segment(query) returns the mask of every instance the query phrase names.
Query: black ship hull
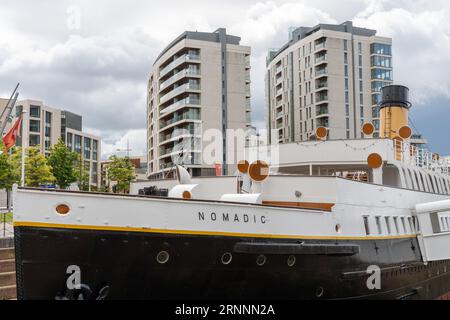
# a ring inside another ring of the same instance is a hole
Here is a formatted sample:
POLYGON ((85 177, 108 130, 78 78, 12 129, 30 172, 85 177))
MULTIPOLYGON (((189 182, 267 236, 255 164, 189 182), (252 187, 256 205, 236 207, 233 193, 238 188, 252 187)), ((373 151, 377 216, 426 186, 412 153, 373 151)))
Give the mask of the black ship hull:
POLYGON ((310 239, 300 240, 264 239, 211 235, 166 234, 147 232, 135 232, 34 227, 15 227, 16 262, 18 299, 104 299, 254 299, 427 299, 446 298, 450 288, 450 260, 433 262, 426 265, 422 264, 417 238, 370 240, 330 240, 310 239), (71 274, 68 270, 69 266, 79 266, 81 289, 68 289, 67 281, 71 274), (370 266, 380 267, 379 288, 369 288, 370 266))

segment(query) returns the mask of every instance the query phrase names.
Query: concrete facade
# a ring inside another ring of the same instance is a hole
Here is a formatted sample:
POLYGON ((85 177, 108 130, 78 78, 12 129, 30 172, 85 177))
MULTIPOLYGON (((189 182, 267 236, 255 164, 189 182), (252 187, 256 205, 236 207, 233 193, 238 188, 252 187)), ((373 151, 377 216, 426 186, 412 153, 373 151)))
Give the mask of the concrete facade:
MULTIPOLYGON (((245 129, 251 125, 250 90, 250 47, 239 45, 240 38, 226 34, 226 29, 219 29, 213 33, 195 32, 185 32, 176 39, 162 52, 153 65, 148 84, 147 116, 148 126, 147 130, 148 160, 148 177, 152 179, 162 178, 171 173, 174 166, 173 155, 182 151, 189 155, 180 162, 195 176, 214 175, 215 166, 204 162, 202 158, 204 147, 203 135, 209 128, 224 131, 228 129, 245 129), (183 147, 179 141, 183 137, 183 147)), ((220 158, 225 164, 227 158, 226 149, 228 142, 224 136, 222 154, 220 158)), ((223 165, 222 170, 224 175, 234 171, 233 165, 223 165)))
POLYGON ((376 129, 374 136, 378 136, 379 124, 379 109, 377 105, 380 99, 381 86, 392 84, 392 39, 376 36, 376 31, 354 27, 350 21, 339 25, 329 25, 321 24, 312 28, 301 27, 293 31, 287 44, 279 50, 270 52, 267 58, 266 83, 267 123, 269 131, 274 130, 268 139, 272 143, 286 143, 314 139, 316 127, 327 127, 329 139, 348 139, 361 138, 361 128, 364 123, 372 122, 376 129))

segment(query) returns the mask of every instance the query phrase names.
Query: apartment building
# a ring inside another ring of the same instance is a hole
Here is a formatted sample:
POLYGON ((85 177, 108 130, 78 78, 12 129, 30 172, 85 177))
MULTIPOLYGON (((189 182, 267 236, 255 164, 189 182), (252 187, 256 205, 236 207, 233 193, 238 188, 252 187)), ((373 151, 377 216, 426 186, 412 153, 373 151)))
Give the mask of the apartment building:
POLYGON ((314 139, 316 127, 327 127, 330 139, 353 139, 362 137, 361 128, 364 123, 372 122, 375 128, 375 138, 379 133, 379 110, 378 106, 381 96, 381 87, 393 83, 392 46, 391 38, 376 36, 376 30, 354 27, 351 21, 339 25, 321 24, 314 27, 301 27, 291 31, 289 42, 280 49, 269 51, 265 78, 267 113, 267 124, 270 134, 269 143, 287 143, 314 139))
MULTIPOLYGON (((225 29, 221 28, 212 33, 200 32, 184 32, 165 48, 157 58, 151 70, 148 86, 147 113, 148 177, 155 180, 171 174, 175 164, 183 164, 193 176, 202 176, 215 175, 215 164, 205 163, 202 154, 205 147, 202 135, 210 129, 217 129, 224 132, 228 129, 245 129, 251 125, 250 88, 250 47, 240 45, 240 38, 227 34, 225 29), (185 155, 180 162, 173 157, 181 152, 185 155), (182 146, 180 140, 184 141, 182 146)), ((227 164, 227 147, 229 143, 224 133, 221 143, 223 147, 220 158, 224 175, 234 172, 235 165, 227 164)))
MULTIPOLYGON (((42 101, 32 100, 17 101, 13 116, 17 118, 23 110, 25 110, 22 127, 21 134, 16 143, 19 146, 39 146, 41 153, 47 156, 49 155, 51 146, 57 143, 60 138, 66 143, 70 150, 77 152, 80 156, 86 172, 90 179, 90 184, 95 187, 100 187, 100 181, 101 140, 99 137, 82 132, 82 117, 73 113, 45 105, 42 101)), ((7 127, 11 127, 12 121, 7 127)))

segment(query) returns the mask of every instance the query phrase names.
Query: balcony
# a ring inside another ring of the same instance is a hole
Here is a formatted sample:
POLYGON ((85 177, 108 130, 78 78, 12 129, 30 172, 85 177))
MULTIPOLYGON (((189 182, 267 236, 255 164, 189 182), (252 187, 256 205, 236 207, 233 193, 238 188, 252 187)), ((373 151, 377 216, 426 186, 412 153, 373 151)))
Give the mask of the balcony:
POLYGON ((160 84, 160 90, 162 90, 166 88, 171 84, 185 77, 192 76, 200 76, 200 70, 196 69, 185 69, 177 73, 160 84))
POLYGON ((282 66, 280 66, 276 68, 276 70, 275 74, 277 74, 281 73, 282 69, 283 69, 282 66))
POLYGON ((327 48, 327 43, 325 40, 324 42, 318 43, 315 45, 315 51, 317 51, 322 50, 327 48))
POLYGON ((278 96, 282 94, 283 92, 283 88, 279 88, 281 89, 276 90, 276 92, 275 96, 278 96))
POLYGON ((328 95, 326 94, 319 94, 317 95, 316 96, 316 104, 323 103, 328 101, 328 95))
POLYGON ((277 78, 276 79, 275 84, 277 85, 281 83, 282 83, 283 79, 283 77, 281 76, 277 78))
POLYGON ((192 91, 190 90, 196 91, 200 90, 200 84, 198 83, 186 83, 180 86, 179 86, 160 97, 160 104, 164 103, 178 95, 187 91, 192 91))
POLYGON ((165 108, 160 111, 161 115, 165 115, 176 110, 181 107, 188 105, 192 105, 196 106, 200 105, 200 99, 191 97, 187 97, 187 98, 180 100, 172 104, 165 108))
POLYGON ((329 127, 329 117, 322 117, 324 118, 320 118, 316 119, 316 123, 318 127, 329 127))
POLYGON ((163 120, 160 121, 160 130, 162 130, 171 125, 177 122, 184 120, 190 120, 194 121, 196 120, 200 120, 200 113, 198 112, 193 112, 193 110, 191 111, 185 112, 181 114, 175 114, 175 116, 174 117, 170 119, 165 121, 163 120))
POLYGON ((316 56, 315 59, 315 65, 317 65, 322 63, 326 63, 327 61, 327 54, 323 54, 325 55, 316 56))
POLYGON ((316 91, 320 91, 327 90, 328 86, 328 82, 326 81, 322 81, 320 82, 316 82, 316 91))
POLYGON ((283 111, 278 111, 276 114, 276 118, 278 119, 283 116, 283 111))
POLYGON ((245 76, 245 79, 246 83, 250 83, 251 82, 251 78, 249 73, 248 72, 245 76))
POLYGON ((329 113, 328 106, 324 107, 321 107, 316 109, 316 117, 323 117, 329 115, 329 113))
POLYGON ((316 69, 315 74, 316 78, 319 77, 325 76, 329 73, 327 73, 327 68, 323 68, 321 69, 316 69))
POLYGON ((160 78, 164 76, 170 71, 182 63, 186 62, 187 61, 199 62, 200 58, 200 55, 192 54, 184 54, 176 59, 165 67, 161 69, 160 68, 159 76, 160 78))
POLYGON ((250 59, 250 55, 246 55, 245 58, 245 67, 246 69, 250 69, 251 67, 250 59))

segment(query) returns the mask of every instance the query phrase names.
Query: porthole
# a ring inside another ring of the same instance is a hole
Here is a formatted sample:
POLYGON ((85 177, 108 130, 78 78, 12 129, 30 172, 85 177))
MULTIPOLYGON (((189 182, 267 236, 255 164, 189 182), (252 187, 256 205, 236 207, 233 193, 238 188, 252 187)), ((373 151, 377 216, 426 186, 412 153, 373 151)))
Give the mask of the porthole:
POLYGON ((287 265, 290 267, 294 266, 296 262, 296 257, 294 255, 290 255, 287 260, 287 265))
POLYGON ((324 288, 322 287, 318 287, 316 290, 316 296, 317 298, 321 298, 323 296, 324 292, 324 288))
POLYGON ((256 263, 258 266, 262 266, 266 263, 266 259, 267 260, 265 255, 259 255, 256 260, 256 263))
POLYGON ((157 262, 161 264, 164 264, 168 262, 169 260, 170 255, 169 254, 167 251, 160 251, 157 256, 157 262))
POLYGON ((69 213, 70 211, 70 207, 66 204, 58 204, 55 209, 58 214, 61 215, 65 215, 69 213))
POLYGON ((222 264, 227 265, 230 263, 231 263, 232 259, 232 254, 228 252, 227 252, 222 255, 221 260, 222 264))

